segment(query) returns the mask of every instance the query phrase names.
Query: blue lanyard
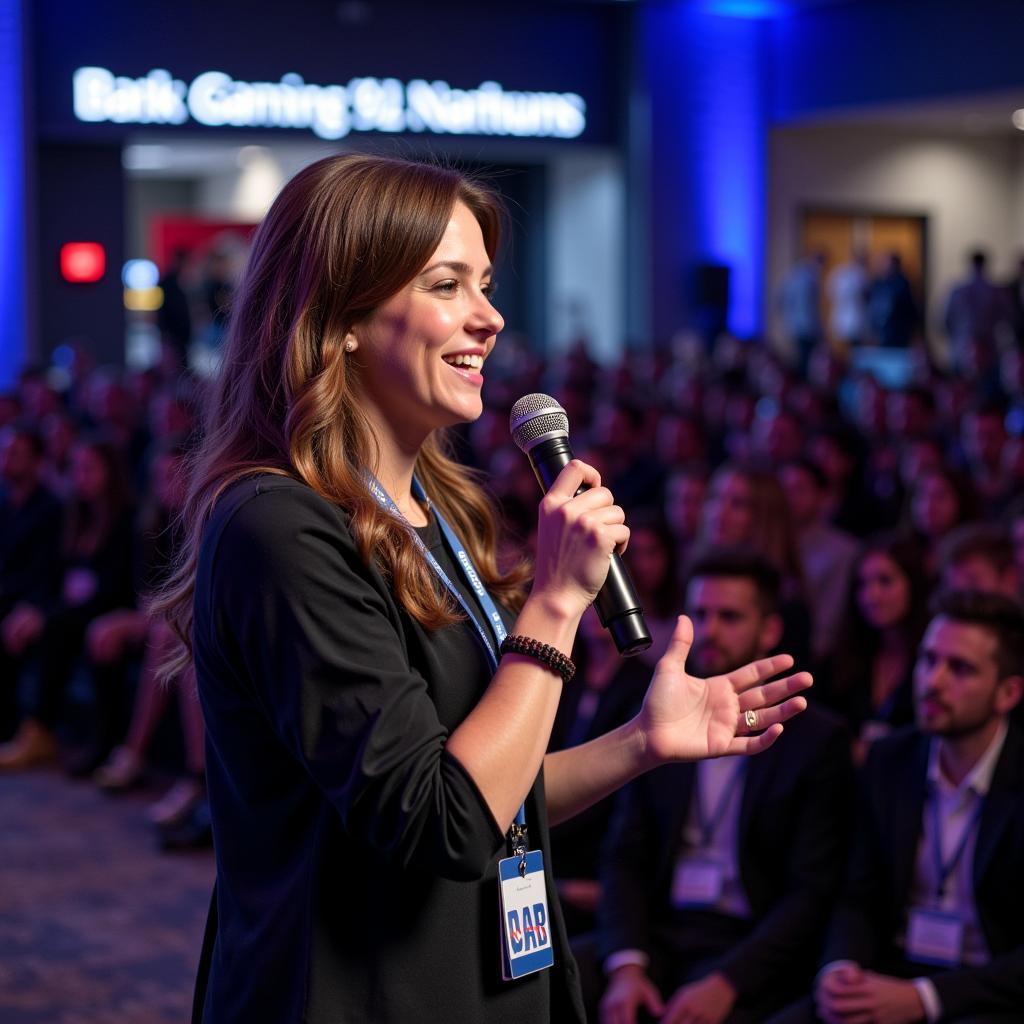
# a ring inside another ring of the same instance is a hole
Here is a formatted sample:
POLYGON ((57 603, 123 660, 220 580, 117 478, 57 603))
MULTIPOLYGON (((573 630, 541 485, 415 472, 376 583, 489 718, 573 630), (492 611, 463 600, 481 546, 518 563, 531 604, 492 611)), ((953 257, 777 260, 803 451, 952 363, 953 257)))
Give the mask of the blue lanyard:
POLYGON ((939 813, 939 794, 935 791, 932 796, 933 855, 936 874, 935 896, 939 900, 944 899, 947 880, 956 868, 965 851, 970 839, 978 824, 983 810, 983 800, 979 799, 974 812, 963 832, 959 843, 948 861, 943 862, 941 825, 939 813))
POLYGON ((746 770, 747 759, 739 761, 730 779, 719 795, 719 799, 711 810, 710 818, 705 816, 701 798, 699 777, 695 777, 693 799, 698 828, 701 835, 701 850, 705 850, 709 847, 723 820, 730 800, 746 770))
MULTIPOLYGON (((472 623, 486 651, 492 672, 497 670, 498 659, 496 651, 508 633, 496 606, 480 579, 464 546, 436 507, 430 505, 448 548, 488 619, 497 643, 496 648, 483 624, 416 532, 411 530, 412 537, 431 567, 472 623)), ((408 523, 404 516, 376 478, 367 470, 366 479, 371 492, 381 505, 402 521, 408 523)), ((414 475, 412 483, 412 493, 417 499, 429 502, 418 479, 414 475)))
MULTIPOLYGON (((412 481, 412 494, 419 500, 427 502, 437 521, 445 542, 464 578, 474 593, 490 623, 497 645, 493 644, 484 625, 417 533, 410 527, 411 534, 428 563, 472 623, 487 655, 492 672, 497 670, 498 661, 497 650, 508 633, 495 604, 480 579, 465 548, 439 510, 429 500, 415 474, 412 481)), ((378 502, 394 516, 408 525, 408 521, 375 476, 367 469, 365 476, 368 487, 378 502)), ((525 827, 525 804, 522 804, 515 819, 516 826, 525 827)))

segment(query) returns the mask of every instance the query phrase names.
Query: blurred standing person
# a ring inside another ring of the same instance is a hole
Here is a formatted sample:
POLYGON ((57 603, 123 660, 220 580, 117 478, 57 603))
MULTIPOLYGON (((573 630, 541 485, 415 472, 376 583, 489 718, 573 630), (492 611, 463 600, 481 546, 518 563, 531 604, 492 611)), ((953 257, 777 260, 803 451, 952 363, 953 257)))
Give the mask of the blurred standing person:
POLYGON ((182 283, 182 276, 190 254, 185 248, 177 248, 167 268, 158 283, 163 293, 163 301, 157 313, 157 327, 160 332, 162 341, 169 346, 175 355, 176 365, 183 368, 188 366, 189 347, 192 339, 192 322, 189 300, 182 283))
POLYGON ((831 305, 830 330, 833 338, 840 343, 847 358, 850 350, 866 341, 869 335, 868 318, 868 296, 871 283, 867 255, 863 249, 857 249, 848 261, 836 267, 828 277, 827 287, 831 305))
POLYGON ((226 335, 234 290, 234 277, 232 272, 230 256, 225 252, 213 248, 208 254, 205 263, 202 284, 202 291, 205 302, 209 320, 203 339, 208 349, 214 352, 219 350, 226 335))
POLYGON ((919 326, 919 312, 910 283, 902 268, 902 260, 898 253, 892 252, 888 256, 881 274, 873 280, 869 291, 868 312, 872 336, 876 343, 884 347, 901 348, 909 347, 919 326))
POLYGON ((986 251, 978 249, 968 254, 968 277, 953 286, 948 296, 943 320, 949 343, 951 365, 956 373, 965 375, 968 344, 978 345, 984 351, 982 362, 986 365, 995 364, 997 327, 1011 318, 1005 290, 994 283, 987 274, 988 258, 986 251))
POLYGON ((1018 347, 1024 347, 1024 255, 1018 261, 1015 276, 1006 285, 1006 306, 1010 323, 1018 347))
POLYGON ((793 355, 793 364, 802 377, 806 375, 809 356, 822 339, 821 294, 821 281, 825 258, 823 253, 816 252, 799 260, 784 277, 778 292, 778 309, 786 339, 791 344, 793 355))

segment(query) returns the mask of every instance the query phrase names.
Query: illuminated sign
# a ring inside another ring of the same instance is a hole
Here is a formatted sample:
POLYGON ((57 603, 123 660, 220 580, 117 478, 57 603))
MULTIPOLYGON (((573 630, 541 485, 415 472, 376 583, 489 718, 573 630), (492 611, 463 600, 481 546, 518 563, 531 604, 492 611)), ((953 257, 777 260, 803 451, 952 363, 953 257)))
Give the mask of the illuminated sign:
POLYGON ((337 140, 353 131, 412 132, 529 137, 576 138, 584 131, 586 104, 579 94, 511 91, 492 81, 470 89, 453 88, 443 81, 354 78, 347 85, 306 83, 298 73, 284 74, 278 82, 246 82, 219 71, 202 72, 188 84, 157 68, 140 78, 117 76, 103 67, 81 67, 73 74, 73 107, 79 121, 98 123, 181 125, 190 120, 209 127, 274 128, 309 130, 322 139, 337 140))

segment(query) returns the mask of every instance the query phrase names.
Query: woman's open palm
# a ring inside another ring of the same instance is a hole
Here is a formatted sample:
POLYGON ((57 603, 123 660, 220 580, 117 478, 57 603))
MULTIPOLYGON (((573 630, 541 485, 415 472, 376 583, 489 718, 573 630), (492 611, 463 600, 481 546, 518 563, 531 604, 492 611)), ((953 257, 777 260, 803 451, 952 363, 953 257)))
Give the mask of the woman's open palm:
POLYGON ((782 723, 807 708, 805 698, 793 695, 813 684, 810 674, 803 671, 774 682, 764 682, 792 667, 793 661, 787 654, 757 660, 731 672, 703 679, 688 674, 685 663, 693 640, 692 622, 685 616, 680 616, 668 648, 658 663, 642 707, 639 723, 645 740, 646 754, 654 763, 741 754, 755 754, 768 748, 783 731, 782 723), (756 712, 755 724, 747 725, 746 713, 756 712))

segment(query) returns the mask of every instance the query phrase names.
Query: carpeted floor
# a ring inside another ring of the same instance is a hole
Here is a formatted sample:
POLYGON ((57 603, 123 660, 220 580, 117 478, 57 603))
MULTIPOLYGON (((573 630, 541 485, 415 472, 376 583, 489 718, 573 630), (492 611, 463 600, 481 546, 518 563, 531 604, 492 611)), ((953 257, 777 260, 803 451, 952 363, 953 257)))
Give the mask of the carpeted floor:
POLYGON ((195 971, 214 872, 212 852, 161 853, 143 811, 154 793, 108 798, 87 782, 73 782, 55 771, 39 771, 16 776, 0 776, 0 1020, 6 1024, 182 1024, 188 1020, 195 971))

